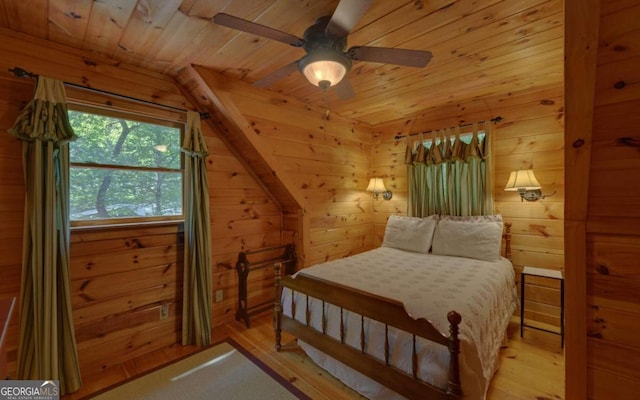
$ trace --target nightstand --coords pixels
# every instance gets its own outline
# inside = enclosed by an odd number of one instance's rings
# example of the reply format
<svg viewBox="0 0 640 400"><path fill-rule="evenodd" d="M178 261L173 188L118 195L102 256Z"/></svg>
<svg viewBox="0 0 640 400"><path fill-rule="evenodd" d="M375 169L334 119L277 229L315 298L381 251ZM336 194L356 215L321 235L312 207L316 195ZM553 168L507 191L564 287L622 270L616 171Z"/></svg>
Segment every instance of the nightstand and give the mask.
<svg viewBox="0 0 640 400"><path fill-rule="evenodd" d="M530 325L526 325L524 318L525 294L525 280L526 276L535 276L545 278L560 280L560 327L561 345L563 348L564 342L564 279L561 271L534 267L525 266L521 274L521 295L520 318L520 336L523 337L523 329L525 326L531 328L554 333L559 334L557 332Z"/></svg>

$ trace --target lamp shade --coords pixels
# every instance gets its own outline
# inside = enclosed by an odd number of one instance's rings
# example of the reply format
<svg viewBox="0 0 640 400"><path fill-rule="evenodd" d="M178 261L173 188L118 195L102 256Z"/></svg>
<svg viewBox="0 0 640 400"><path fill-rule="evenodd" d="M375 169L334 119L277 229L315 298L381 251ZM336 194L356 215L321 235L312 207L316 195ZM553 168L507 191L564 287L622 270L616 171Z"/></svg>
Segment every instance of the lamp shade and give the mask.
<svg viewBox="0 0 640 400"><path fill-rule="evenodd" d="M368 186L366 190L366 191L371 192L377 192L379 193L384 192L387 190L385 186L382 178L371 178Z"/></svg>
<svg viewBox="0 0 640 400"><path fill-rule="evenodd" d="M326 89L339 83L344 77L351 67L351 60L342 54L330 51L316 51L305 56L299 61L298 66L301 71L310 83L321 88Z"/></svg>
<svg viewBox="0 0 640 400"><path fill-rule="evenodd" d="M529 190L536 190L541 188L541 187L534 174L533 170L529 169L527 170L523 170L511 171L509 179L504 190L506 191Z"/></svg>

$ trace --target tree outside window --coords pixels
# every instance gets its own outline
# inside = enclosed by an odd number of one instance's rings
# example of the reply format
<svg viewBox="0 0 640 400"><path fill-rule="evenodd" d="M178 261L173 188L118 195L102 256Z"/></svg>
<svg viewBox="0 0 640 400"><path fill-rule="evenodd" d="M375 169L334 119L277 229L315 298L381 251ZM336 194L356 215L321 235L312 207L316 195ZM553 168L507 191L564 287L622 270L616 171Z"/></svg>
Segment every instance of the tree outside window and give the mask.
<svg viewBox="0 0 640 400"><path fill-rule="evenodd" d="M180 149L182 130L180 124L161 121L136 120L129 115L119 115L111 112L107 115L75 110L69 110L70 122L78 138L70 144L70 212L72 221L100 221L107 223L140 218L150 220L182 218L182 166Z"/></svg>

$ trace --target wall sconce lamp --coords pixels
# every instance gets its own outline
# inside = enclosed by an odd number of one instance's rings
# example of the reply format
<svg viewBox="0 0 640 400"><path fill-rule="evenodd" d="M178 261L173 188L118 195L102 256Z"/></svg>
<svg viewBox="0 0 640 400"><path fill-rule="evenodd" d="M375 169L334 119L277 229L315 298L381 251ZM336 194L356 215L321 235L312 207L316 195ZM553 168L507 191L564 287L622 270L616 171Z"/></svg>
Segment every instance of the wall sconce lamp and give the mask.
<svg viewBox="0 0 640 400"><path fill-rule="evenodd" d="M541 191L541 187L534 174L533 170L530 169L526 170L522 170L512 171L504 190L507 191L517 191L521 197L521 201L527 200L528 201L535 201L549 197L555 194L555 192L550 195L543 195Z"/></svg>
<svg viewBox="0 0 640 400"><path fill-rule="evenodd" d="M381 193L384 200L390 200L392 197L392 192L386 189L382 178L371 178L368 186L366 191L373 192L373 196L375 200L379 200L379 196Z"/></svg>

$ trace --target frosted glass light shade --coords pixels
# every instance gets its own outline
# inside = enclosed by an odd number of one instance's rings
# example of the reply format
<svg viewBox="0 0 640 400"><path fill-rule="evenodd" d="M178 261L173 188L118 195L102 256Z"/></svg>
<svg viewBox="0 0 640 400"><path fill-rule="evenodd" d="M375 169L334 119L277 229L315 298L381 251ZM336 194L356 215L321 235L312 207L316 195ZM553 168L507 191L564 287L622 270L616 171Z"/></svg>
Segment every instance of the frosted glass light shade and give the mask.
<svg viewBox="0 0 640 400"><path fill-rule="evenodd" d="M507 191L530 190L534 190L541 189L540 183L537 180L532 169L527 170L523 170L511 171L509 179L504 190Z"/></svg>
<svg viewBox="0 0 640 400"><path fill-rule="evenodd" d="M321 81L329 82L329 86L333 86L342 80L346 73L346 69L342 64L332 61L317 61L308 65L303 71L303 73L310 83L319 86Z"/></svg>
<svg viewBox="0 0 640 400"><path fill-rule="evenodd" d="M302 58L299 62L298 67L309 82L316 86L326 89L339 83L344 77L351 67L351 60L342 54L330 51L317 51Z"/></svg>

